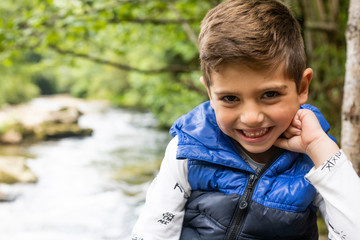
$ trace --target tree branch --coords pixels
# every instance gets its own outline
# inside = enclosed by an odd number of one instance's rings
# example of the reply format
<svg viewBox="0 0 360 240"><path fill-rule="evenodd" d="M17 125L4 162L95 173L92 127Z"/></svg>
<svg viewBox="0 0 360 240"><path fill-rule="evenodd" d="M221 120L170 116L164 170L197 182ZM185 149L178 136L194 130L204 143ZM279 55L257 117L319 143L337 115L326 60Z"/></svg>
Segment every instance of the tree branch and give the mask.
<svg viewBox="0 0 360 240"><path fill-rule="evenodd" d="M178 82L179 82L185 86L186 86L186 88L192 91L199 93L200 95L207 96L207 92L205 88L203 87L199 87L196 85L191 81L183 81L179 80Z"/></svg>
<svg viewBox="0 0 360 240"><path fill-rule="evenodd" d="M197 71L200 69L197 66L196 68L188 66L182 65L170 65L162 68L156 69L151 69L147 70L145 69L141 69L124 64L119 63L89 55L81 53L77 53L73 51L69 50L64 50L54 45L50 45L49 47L59 53L62 54L83 58L100 64L104 64L112 66L121 70L127 71L131 71L146 74L156 74L169 72L178 73L183 73Z"/></svg>
<svg viewBox="0 0 360 240"><path fill-rule="evenodd" d="M307 28L313 30L319 30L327 32L335 32L337 30L337 26L335 22L331 22L311 21L306 21L305 25L306 27Z"/></svg>
<svg viewBox="0 0 360 240"><path fill-rule="evenodd" d="M193 30L189 24L189 21L184 21L186 20L182 19L180 12L176 9L173 3L169 3L169 7L177 16L178 17L178 21L181 21L182 27L186 33L188 37L197 48L199 47L198 44L198 39L197 35L194 30Z"/></svg>

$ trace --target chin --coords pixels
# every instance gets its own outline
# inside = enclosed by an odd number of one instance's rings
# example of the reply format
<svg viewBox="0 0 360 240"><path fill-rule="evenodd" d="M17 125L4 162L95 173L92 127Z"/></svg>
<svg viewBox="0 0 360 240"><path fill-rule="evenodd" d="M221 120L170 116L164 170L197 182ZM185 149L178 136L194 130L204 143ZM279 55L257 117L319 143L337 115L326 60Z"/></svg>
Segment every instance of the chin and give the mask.
<svg viewBox="0 0 360 240"><path fill-rule="evenodd" d="M242 145L245 150L251 153L256 154L266 153L268 151L274 146L272 145L268 147L258 146L260 147L246 146Z"/></svg>

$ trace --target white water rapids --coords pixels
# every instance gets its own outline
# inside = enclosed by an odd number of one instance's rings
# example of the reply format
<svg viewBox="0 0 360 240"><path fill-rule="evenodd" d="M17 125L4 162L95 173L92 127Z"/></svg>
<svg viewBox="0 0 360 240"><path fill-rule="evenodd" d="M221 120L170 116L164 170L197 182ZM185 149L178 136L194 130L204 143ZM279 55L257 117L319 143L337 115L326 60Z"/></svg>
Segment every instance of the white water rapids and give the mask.
<svg viewBox="0 0 360 240"><path fill-rule="evenodd" d="M129 239L132 226L136 221L149 181L138 184L131 184L124 181L115 180L114 175L121 168L135 164L152 164L162 158L169 137L167 131L160 131L155 128L156 123L151 114L109 108L104 112L94 111L81 117L80 122L81 126L93 128L94 132L91 137L81 138L68 138L56 141L51 141L34 144L21 150L25 154L33 155L35 157L27 160L27 164L40 180L35 184L0 185L0 191L17 195L16 201L0 203L0 240L122 240Z"/></svg>

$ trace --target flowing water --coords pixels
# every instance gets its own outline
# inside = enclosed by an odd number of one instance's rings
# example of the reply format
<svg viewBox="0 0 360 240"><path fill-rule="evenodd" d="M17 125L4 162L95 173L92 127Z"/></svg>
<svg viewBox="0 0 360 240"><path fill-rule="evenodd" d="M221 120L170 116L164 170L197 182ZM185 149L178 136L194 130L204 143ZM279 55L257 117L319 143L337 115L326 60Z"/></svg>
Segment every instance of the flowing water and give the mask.
<svg viewBox="0 0 360 240"><path fill-rule="evenodd" d="M163 154L169 138L167 131L156 130L156 122L150 114L110 108L104 111L94 111L81 117L80 126L93 128L94 132L91 137L81 138L68 138L56 141L50 141L34 144L20 150L24 154L34 156L27 160L27 164L40 180L35 184L0 185L0 191L17 195L16 201L0 203L0 240L101 240L105 239L118 240L129 239L132 226L135 222L144 199L145 192Z"/></svg>

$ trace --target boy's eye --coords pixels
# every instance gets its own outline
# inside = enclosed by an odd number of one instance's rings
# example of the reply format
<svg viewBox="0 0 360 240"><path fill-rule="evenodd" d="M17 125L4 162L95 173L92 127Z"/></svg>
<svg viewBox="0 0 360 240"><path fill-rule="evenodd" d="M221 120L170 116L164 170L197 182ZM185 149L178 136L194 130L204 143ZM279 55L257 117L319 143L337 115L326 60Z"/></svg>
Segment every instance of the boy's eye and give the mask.
<svg viewBox="0 0 360 240"><path fill-rule="evenodd" d="M239 99L235 96L234 96L228 95L230 96L225 96L221 99L224 100L226 102L230 103L238 100Z"/></svg>
<svg viewBox="0 0 360 240"><path fill-rule="evenodd" d="M263 94L263 98L274 98L280 95L278 92L274 91L268 91L270 92L266 92Z"/></svg>

